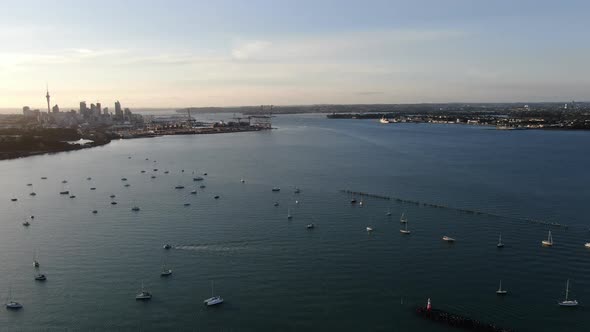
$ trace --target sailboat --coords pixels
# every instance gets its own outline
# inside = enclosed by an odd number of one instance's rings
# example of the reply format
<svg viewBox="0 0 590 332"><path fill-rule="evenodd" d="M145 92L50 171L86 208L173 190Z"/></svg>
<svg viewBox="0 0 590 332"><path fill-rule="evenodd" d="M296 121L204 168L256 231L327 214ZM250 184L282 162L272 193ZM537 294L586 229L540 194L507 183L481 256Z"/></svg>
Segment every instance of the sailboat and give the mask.
<svg viewBox="0 0 590 332"><path fill-rule="evenodd" d="M136 300L143 300L141 301L147 300L151 300L152 296L151 293L150 293L144 289L144 285L142 281L141 292L136 295Z"/></svg>
<svg viewBox="0 0 590 332"><path fill-rule="evenodd" d="M386 216L391 216L392 215L391 210L389 207L387 214L386 212Z"/></svg>
<svg viewBox="0 0 590 332"><path fill-rule="evenodd" d="M500 248L504 247L504 244L502 243L501 234L502 233L500 233L498 242L497 247Z"/></svg>
<svg viewBox="0 0 590 332"><path fill-rule="evenodd" d="M160 276L165 277L170 276L172 274L172 270L170 269L166 269L164 265L163 264L162 270L160 274Z"/></svg>
<svg viewBox="0 0 590 332"><path fill-rule="evenodd" d="M12 296L11 287L9 290L9 295L7 301L5 305L7 309L17 310L22 308L23 306L23 305L13 300L12 301Z"/></svg>
<svg viewBox="0 0 590 332"><path fill-rule="evenodd" d="M37 259L37 254L35 250L34 254L33 265L36 268L38 268L40 265Z"/></svg>
<svg viewBox="0 0 590 332"><path fill-rule="evenodd" d="M411 233L407 228L408 223L406 223L408 222L404 223L404 227L405 225L404 229L400 229L400 233L405 234L409 234Z"/></svg>
<svg viewBox="0 0 590 332"><path fill-rule="evenodd" d="M211 297L207 299L204 300L204 302L207 306L211 306L223 303L225 301L224 300L221 296L217 295L214 295L214 284L212 280L211 285Z"/></svg>
<svg viewBox="0 0 590 332"><path fill-rule="evenodd" d="M380 123L385 124L389 124L390 122L387 118L386 119L384 115L380 120Z"/></svg>
<svg viewBox="0 0 590 332"><path fill-rule="evenodd" d="M547 240L543 240L542 242L542 246L552 246L553 244L552 236L551 231L548 231L548 238Z"/></svg>
<svg viewBox="0 0 590 332"><path fill-rule="evenodd" d="M568 299L569 293L569 278L566 283L566 289L565 296L565 300L561 301L558 303L560 306L564 306L569 307L578 306L578 301L576 300L570 300Z"/></svg>
<svg viewBox="0 0 590 332"><path fill-rule="evenodd" d="M498 290L496 292L497 295L506 295L507 293L507 291L502 289L502 280L500 280L500 282Z"/></svg>
<svg viewBox="0 0 590 332"><path fill-rule="evenodd" d="M405 216L405 212L403 213L402 214L400 218L400 223L407 223L407 218Z"/></svg>

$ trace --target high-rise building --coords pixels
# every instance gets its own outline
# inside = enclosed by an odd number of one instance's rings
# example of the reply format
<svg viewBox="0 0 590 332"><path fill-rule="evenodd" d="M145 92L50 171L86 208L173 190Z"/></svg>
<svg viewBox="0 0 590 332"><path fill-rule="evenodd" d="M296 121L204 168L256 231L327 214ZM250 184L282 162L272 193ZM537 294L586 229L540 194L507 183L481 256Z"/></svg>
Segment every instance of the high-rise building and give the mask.
<svg viewBox="0 0 590 332"><path fill-rule="evenodd" d="M109 111L108 107L105 107L103 110L103 114L106 115L110 114L109 113Z"/></svg>
<svg viewBox="0 0 590 332"><path fill-rule="evenodd" d="M97 102L96 107L96 109L94 115L99 116L100 116L102 112L101 103Z"/></svg>
<svg viewBox="0 0 590 332"><path fill-rule="evenodd" d="M118 116L122 116L123 114L120 102L118 101L116 101L115 104L115 115Z"/></svg>
<svg viewBox="0 0 590 332"><path fill-rule="evenodd" d="M59 107L57 104L53 106L52 111L54 113L59 113L60 111L59 112Z"/></svg>
<svg viewBox="0 0 590 332"><path fill-rule="evenodd" d="M80 103L80 107L79 111L81 115L86 115L87 111L87 106L85 101L81 101Z"/></svg>

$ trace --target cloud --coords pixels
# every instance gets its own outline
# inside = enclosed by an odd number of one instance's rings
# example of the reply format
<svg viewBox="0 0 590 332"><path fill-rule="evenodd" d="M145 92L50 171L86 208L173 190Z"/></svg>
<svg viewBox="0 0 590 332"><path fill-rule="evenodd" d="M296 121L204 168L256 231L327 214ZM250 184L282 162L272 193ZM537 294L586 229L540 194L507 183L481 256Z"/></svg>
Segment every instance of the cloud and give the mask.
<svg viewBox="0 0 590 332"><path fill-rule="evenodd" d="M246 60L255 57L259 57L271 49L272 43L268 41L255 40L255 41L246 42L239 45L231 51L231 54L234 59L241 60Z"/></svg>

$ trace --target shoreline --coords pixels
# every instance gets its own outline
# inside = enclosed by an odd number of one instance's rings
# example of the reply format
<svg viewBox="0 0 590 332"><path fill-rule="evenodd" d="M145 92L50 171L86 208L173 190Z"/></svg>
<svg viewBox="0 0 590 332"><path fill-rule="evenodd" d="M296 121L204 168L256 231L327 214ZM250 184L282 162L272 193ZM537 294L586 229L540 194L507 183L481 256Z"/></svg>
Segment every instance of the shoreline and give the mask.
<svg viewBox="0 0 590 332"><path fill-rule="evenodd" d="M81 145L72 144L61 149L57 148L55 149L23 151L0 151L0 161L12 160L42 155L47 155L88 149L108 145L113 140L120 139L124 140L129 139L152 138L157 137L181 135L198 135L219 134L223 134L260 131L269 129L253 127L245 129L217 130L214 128L199 128L202 129L208 129L206 130L187 130L185 129L181 131L162 133L138 133L130 135L125 135L119 134L119 137L115 134L108 135L108 139L93 142Z"/></svg>

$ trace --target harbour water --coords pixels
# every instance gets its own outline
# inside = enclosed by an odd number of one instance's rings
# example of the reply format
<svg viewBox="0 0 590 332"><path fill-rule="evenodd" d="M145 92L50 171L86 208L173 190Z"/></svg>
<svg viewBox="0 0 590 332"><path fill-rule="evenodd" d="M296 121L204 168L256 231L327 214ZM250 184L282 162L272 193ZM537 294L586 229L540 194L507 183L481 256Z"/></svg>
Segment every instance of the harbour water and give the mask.
<svg viewBox="0 0 590 332"><path fill-rule="evenodd" d="M590 192L587 187L590 182L590 131L502 131L476 126L413 124L382 125L372 120L327 120L324 115L284 115L273 119L276 130L250 133L164 137L117 141L93 149L0 162L1 191L0 208L0 297L4 301L11 289L13 299L25 305L21 311L0 310L0 329L26 331L49 330L82 330L315 331L448 331L446 327L420 319L413 310L431 297L433 307L521 331L589 331L590 250L583 247L590 239ZM340 189L368 192L512 217L538 219L569 225L564 229L488 215L478 215L375 198L363 198L363 207L350 204L351 197ZM211 295L210 281L226 303L216 308L204 308L203 300ZM570 295L582 304L576 309L559 307L569 277ZM154 298L148 302L136 302L134 298L143 282ZM32 261L36 254L47 282L35 282ZM399 217L405 211L411 235L401 235ZM554 248L540 247L550 228L553 234ZM500 298L495 294L500 278L509 295ZM175 271L168 279L159 276L163 264ZM440 240L444 234L456 238L452 246ZM36 216L28 228L22 226L25 216ZM495 248L500 232L505 248ZM58 194L68 189L75 198ZM191 181L196 175L206 178L201 182ZM305 229L310 222L317 226L312 230ZM173 245L169 251L161 247L166 243ZM118 204L111 206L111 193ZM136 204L141 211L130 211ZM288 208L294 218L287 219Z"/></svg>

